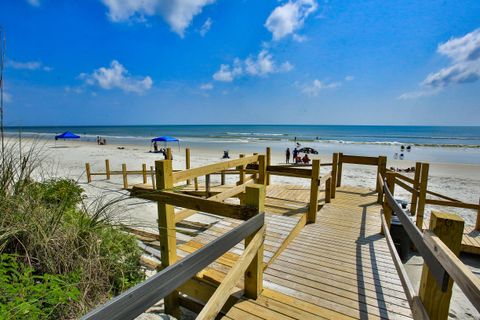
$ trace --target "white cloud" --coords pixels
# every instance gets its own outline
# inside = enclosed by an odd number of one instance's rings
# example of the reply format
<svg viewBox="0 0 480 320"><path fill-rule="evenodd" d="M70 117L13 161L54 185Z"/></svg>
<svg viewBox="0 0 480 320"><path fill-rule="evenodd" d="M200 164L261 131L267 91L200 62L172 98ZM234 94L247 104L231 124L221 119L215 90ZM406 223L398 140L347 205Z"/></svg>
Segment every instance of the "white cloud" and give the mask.
<svg viewBox="0 0 480 320"><path fill-rule="evenodd" d="M8 92L4 91L3 94L3 98L5 103L11 103L12 101L12 97Z"/></svg>
<svg viewBox="0 0 480 320"><path fill-rule="evenodd" d="M354 76L352 75L348 75L346 76L345 77L345 81L353 81L354 80Z"/></svg>
<svg viewBox="0 0 480 320"><path fill-rule="evenodd" d="M279 40L295 32L303 27L305 21L310 14L317 10L318 6L316 0L290 0L282 5L276 7L272 12L265 23L265 27L272 33L274 40ZM297 40L302 38L302 36L297 36Z"/></svg>
<svg viewBox="0 0 480 320"><path fill-rule="evenodd" d="M420 84L421 89L417 91L409 92L402 94L398 99L412 99L425 96L430 96L439 92L444 88L451 85L474 82L480 80L480 29L477 29L459 38L453 38L444 43L439 45L437 49L438 53L447 57L451 60L451 65L428 75Z"/></svg>
<svg viewBox="0 0 480 320"><path fill-rule="evenodd" d="M250 56L243 61L238 58L235 59L232 65L222 64L217 72L213 75L213 79L217 81L230 82L234 80L234 79L243 75L258 76L265 76L276 73L287 72L293 69L293 65L287 61L279 64L273 59L273 55L263 48L256 57Z"/></svg>
<svg viewBox="0 0 480 320"><path fill-rule="evenodd" d="M35 61L20 62L12 60L9 60L6 65L15 69L24 70L41 70L49 72L49 71L53 70L53 68L46 66L44 66L41 62Z"/></svg>
<svg viewBox="0 0 480 320"><path fill-rule="evenodd" d="M297 42L302 43L308 40L309 39L305 36L297 34L293 34L293 40Z"/></svg>
<svg viewBox="0 0 480 320"><path fill-rule="evenodd" d="M147 91L152 87L153 81L149 76L142 78L131 76L122 64L115 60L114 59L111 63L109 68L103 67L95 70L90 74L81 73L79 77L84 80L87 85L97 85L106 90L117 88L127 92L132 92L141 94Z"/></svg>
<svg viewBox="0 0 480 320"><path fill-rule="evenodd" d="M214 86L213 85L212 83L204 83L206 84L202 84L200 87L200 89L205 90L212 90Z"/></svg>
<svg viewBox="0 0 480 320"><path fill-rule="evenodd" d="M159 15L165 20L172 30L182 37L184 36L184 33L191 23L194 17L200 13L205 5L214 3L216 0L101 0L104 5L108 8L108 15L111 20L115 22L136 21L145 21L145 16L150 16Z"/></svg>
<svg viewBox="0 0 480 320"><path fill-rule="evenodd" d="M204 37L208 31L209 31L211 27L213 22L211 18L209 17L204 23L200 29L199 32L202 37Z"/></svg>
<svg viewBox="0 0 480 320"><path fill-rule="evenodd" d="M38 7L40 6L40 0L27 0L28 3L33 6Z"/></svg>
<svg viewBox="0 0 480 320"><path fill-rule="evenodd" d="M327 89L332 89L341 86L341 82L331 82L329 83L323 82L317 79L314 79L311 84L306 85L302 88L302 92L307 95L312 97L313 96L317 96L320 92L321 91Z"/></svg>

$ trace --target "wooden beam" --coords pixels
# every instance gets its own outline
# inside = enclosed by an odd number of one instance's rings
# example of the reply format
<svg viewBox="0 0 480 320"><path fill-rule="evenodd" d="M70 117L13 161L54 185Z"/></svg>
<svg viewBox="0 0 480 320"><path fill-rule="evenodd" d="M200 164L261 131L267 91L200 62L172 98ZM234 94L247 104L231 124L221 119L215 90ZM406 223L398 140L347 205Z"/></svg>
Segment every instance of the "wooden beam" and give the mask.
<svg viewBox="0 0 480 320"><path fill-rule="evenodd" d="M393 261L406 296L410 306L412 310L412 314L414 319L423 319L428 320L429 318L427 313L418 295L416 294L412 284L411 283L405 268L398 254L397 250L393 241L390 233L389 228L386 222L385 216L382 212L381 216L382 226L382 230L384 230L385 238Z"/></svg>
<svg viewBox="0 0 480 320"><path fill-rule="evenodd" d="M424 264L420 284L419 295L431 319L448 319L449 309L452 292L453 280L449 278L447 287L444 292L428 269L430 268ZM459 256L463 233L464 223L463 219L456 215L432 211L430 221L430 229L451 251L455 255Z"/></svg>
<svg viewBox="0 0 480 320"><path fill-rule="evenodd" d="M160 241L161 262L163 269L175 263L177 259L176 248L176 240L175 217L174 207L166 203L157 202L158 214L158 225ZM173 187L172 170L172 160L163 160L161 161L155 161L156 182L157 190L169 189ZM165 312L179 318L180 312L178 301L178 292L174 291L165 298Z"/></svg>
<svg viewBox="0 0 480 320"><path fill-rule="evenodd" d="M361 165L371 165L378 166L379 158L380 157L369 157L363 156L347 155L343 155L342 153L342 163L356 164Z"/></svg>
<svg viewBox="0 0 480 320"><path fill-rule="evenodd" d="M332 158L332 168L331 173L332 177L331 194L331 198L334 199L336 195L337 180L338 160L338 153L333 153Z"/></svg>
<svg viewBox="0 0 480 320"><path fill-rule="evenodd" d="M383 211L386 221L386 225L390 231L391 221L393 211L389 204L386 198L383 202ZM387 186L392 196L394 196L395 186L395 178L396 174L393 172L387 172L386 175L385 173L386 177ZM381 232L383 234L385 234L385 231L382 225Z"/></svg>
<svg viewBox="0 0 480 320"><path fill-rule="evenodd" d="M429 230L425 230L424 235L425 242L435 255L440 263L445 268L449 275L479 312L480 312L480 278L473 273L450 249L435 233Z"/></svg>
<svg viewBox="0 0 480 320"><path fill-rule="evenodd" d="M405 190L413 194L414 193L418 193L418 191L414 188L408 185L404 182L398 179L398 174L396 174L397 178L395 180L395 184L396 184Z"/></svg>
<svg viewBox="0 0 480 320"><path fill-rule="evenodd" d="M479 203L477 213L475 228L475 230L480 230L480 197L479 199Z"/></svg>
<svg viewBox="0 0 480 320"><path fill-rule="evenodd" d="M133 189L131 193L134 197L155 201L171 205L213 214L236 219L245 220L255 215L255 210L247 207L234 204L229 204L196 197L185 194L177 193L170 191L147 191L139 189Z"/></svg>
<svg viewBox="0 0 480 320"><path fill-rule="evenodd" d="M255 162L258 160L258 156L252 156L239 159L235 159L195 168L173 173L173 182L175 183L187 180L196 177L217 172L224 170L241 165Z"/></svg>
<svg viewBox="0 0 480 320"><path fill-rule="evenodd" d="M91 174L90 163L86 163L85 165L86 169L87 183L90 183L92 181L91 176Z"/></svg>
<svg viewBox="0 0 480 320"><path fill-rule="evenodd" d="M220 285L196 318L201 319L213 320L217 315L230 296L230 293L242 275L246 270L251 262L256 257L259 250L263 245L265 234L265 225L261 229L256 232L249 242L244 251L222 281Z"/></svg>
<svg viewBox="0 0 480 320"><path fill-rule="evenodd" d="M271 149L272 148L268 147L266 149L266 164L267 168L271 165ZM270 175L267 170L266 175L266 179L265 183L267 186L270 185Z"/></svg>
<svg viewBox="0 0 480 320"><path fill-rule="evenodd" d="M190 169L190 149L188 148L186 148L185 151L186 170ZM186 185L190 185L191 184L191 180L189 178L186 183L188 184Z"/></svg>
<svg viewBox="0 0 480 320"><path fill-rule="evenodd" d="M267 172L273 175L288 176L303 178L310 178L312 173L312 169L305 169L289 167L281 166L267 166L267 169L266 167Z"/></svg>
<svg viewBox="0 0 480 320"><path fill-rule="evenodd" d="M429 198L425 199L425 204L435 205L453 207L460 208L478 210L480 205L467 203L460 202L446 201L444 200L428 199Z"/></svg>
<svg viewBox="0 0 480 320"><path fill-rule="evenodd" d="M339 153L338 165L337 182L337 187L340 187L341 185L342 176L343 164L343 153Z"/></svg>
<svg viewBox="0 0 480 320"><path fill-rule="evenodd" d="M225 180L226 175L225 174L225 170L222 170L221 173L221 185L225 185L226 181Z"/></svg>
<svg viewBox="0 0 480 320"><path fill-rule="evenodd" d="M166 150L166 159L169 160L173 160L173 158L172 151L170 147L169 146Z"/></svg>
<svg viewBox="0 0 480 320"><path fill-rule="evenodd" d="M144 162L142 165L142 171L143 183L146 184L147 184L148 180L147 182L147 166Z"/></svg>
<svg viewBox="0 0 480 320"><path fill-rule="evenodd" d="M325 186L325 203L330 203L331 201L331 177L326 181Z"/></svg>
<svg viewBox="0 0 480 320"><path fill-rule="evenodd" d="M244 192L247 184L252 182L253 181L249 181L242 185L236 186L227 190L212 196L207 199L207 200L216 201L223 201L236 195ZM175 221L177 222L181 221L198 212L198 210L189 209L185 209L178 212L176 213L175 217Z"/></svg>
<svg viewBox="0 0 480 320"><path fill-rule="evenodd" d="M236 168L239 172L239 179L237 183L237 185L240 185L244 183L245 177L245 168L246 168L245 164L243 164L236 167ZM244 158L245 156L244 154L240 154L239 157L240 158Z"/></svg>
<svg viewBox="0 0 480 320"><path fill-rule="evenodd" d="M245 283L244 286L245 296L252 299L256 299L261 293L263 289L263 266L264 248L263 243L264 233L264 229L260 229L255 235L251 235L245 238L245 247L247 248L258 236L262 237L261 244L256 251L254 257L245 272L244 279ZM262 184L253 184L246 187L245 200L245 204L255 210L257 214L264 212L265 206L265 186Z"/></svg>
<svg viewBox="0 0 480 320"><path fill-rule="evenodd" d="M155 171L153 166L150 166L150 170L152 185L152 189L155 190L156 188L156 184Z"/></svg>
<svg viewBox="0 0 480 320"><path fill-rule="evenodd" d="M257 181L256 183L264 185L266 185L266 174L267 170L266 161L266 156L264 155L259 155L258 158L258 176Z"/></svg>
<svg viewBox="0 0 480 320"><path fill-rule="evenodd" d="M419 193L417 210L417 214L416 225L419 230L423 230L423 220L426 201L426 194L428 183L429 168L429 164L427 163L422 163L421 168L421 175L419 187Z"/></svg>
<svg viewBox="0 0 480 320"><path fill-rule="evenodd" d="M387 159L388 158L384 156L380 156L379 158L378 156L377 173L377 178L379 174L381 177L385 177L386 171ZM378 194L377 203L381 204L383 201L383 192L382 192L379 179L377 179L377 189L376 189Z"/></svg>
<svg viewBox="0 0 480 320"><path fill-rule="evenodd" d="M209 198L210 196L210 187L211 183L210 178L210 174L207 174L205 177L205 194L206 198Z"/></svg>
<svg viewBox="0 0 480 320"><path fill-rule="evenodd" d="M318 194L319 186L320 164L320 160L315 158L312 162L311 182L310 185L310 198L308 211L307 216L307 223L315 223L318 209Z"/></svg>
<svg viewBox="0 0 480 320"><path fill-rule="evenodd" d="M416 162L415 166L415 170L413 182L413 188L418 192L412 193L411 200L410 211L412 215L415 215L417 212L418 195L419 191L419 187L421 175L421 164L420 162Z"/></svg>
<svg viewBox="0 0 480 320"><path fill-rule="evenodd" d="M128 185L127 168L125 163L123 164L122 165L122 171L123 183L123 187L124 189L128 189Z"/></svg>
<svg viewBox="0 0 480 320"><path fill-rule="evenodd" d="M111 176L110 175L110 166L109 159L105 159L106 176L106 179L109 180L110 180Z"/></svg>

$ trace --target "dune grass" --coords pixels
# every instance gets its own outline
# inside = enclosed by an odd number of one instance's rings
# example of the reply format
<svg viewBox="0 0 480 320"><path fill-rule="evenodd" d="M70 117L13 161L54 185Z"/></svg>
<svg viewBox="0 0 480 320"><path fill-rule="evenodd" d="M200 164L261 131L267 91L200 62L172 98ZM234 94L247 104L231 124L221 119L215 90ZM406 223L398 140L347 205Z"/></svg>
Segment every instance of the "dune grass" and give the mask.
<svg viewBox="0 0 480 320"><path fill-rule="evenodd" d="M135 238L121 231L112 218L116 202L98 199L88 206L84 205L81 187L73 180L58 178L46 178L42 171L42 150L35 144L19 156L18 146L10 144L2 151L0 176L0 318L13 319L75 318L102 302L144 279L144 275L140 265L140 250L137 245Z"/></svg>

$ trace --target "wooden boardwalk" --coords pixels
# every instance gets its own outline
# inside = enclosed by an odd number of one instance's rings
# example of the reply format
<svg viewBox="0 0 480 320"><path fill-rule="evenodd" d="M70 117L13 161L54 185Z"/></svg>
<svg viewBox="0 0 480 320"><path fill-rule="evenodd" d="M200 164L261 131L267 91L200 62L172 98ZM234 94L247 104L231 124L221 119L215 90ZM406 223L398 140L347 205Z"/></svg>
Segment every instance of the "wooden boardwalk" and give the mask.
<svg viewBox="0 0 480 320"><path fill-rule="evenodd" d="M363 188L344 187L337 189L337 196L331 203L324 205L318 213L316 224L305 225L305 215L310 189L294 186L269 186L267 190L266 205L266 231L264 265L264 290L257 300L241 299L231 307L223 318L230 319L378 319L408 319L412 317L411 311L384 238L380 233L380 207L376 202L378 194ZM241 222L231 219L223 219L205 233L178 247L177 251L180 257L194 251L239 224ZM219 284L243 251L243 242L208 267L202 274L205 280ZM243 280L238 283L238 289L242 289Z"/></svg>

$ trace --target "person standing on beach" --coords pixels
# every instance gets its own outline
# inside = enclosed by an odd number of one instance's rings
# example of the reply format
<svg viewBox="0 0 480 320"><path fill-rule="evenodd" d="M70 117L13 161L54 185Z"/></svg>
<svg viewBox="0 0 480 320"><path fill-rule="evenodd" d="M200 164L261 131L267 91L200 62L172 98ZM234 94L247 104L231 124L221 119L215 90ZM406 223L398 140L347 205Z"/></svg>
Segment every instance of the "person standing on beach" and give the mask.
<svg viewBox="0 0 480 320"><path fill-rule="evenodd" d="M298 151L296 147L293 151L293 163L297 163L296 162L298 154Z"/></svg>
<svg viewBox="0 0 480 320"><path fill-rule="evenodd" d="M286 150L285 156L286 154L286 161L287 165L289 163L290 155L290 150L288 147Z"/></svg>

